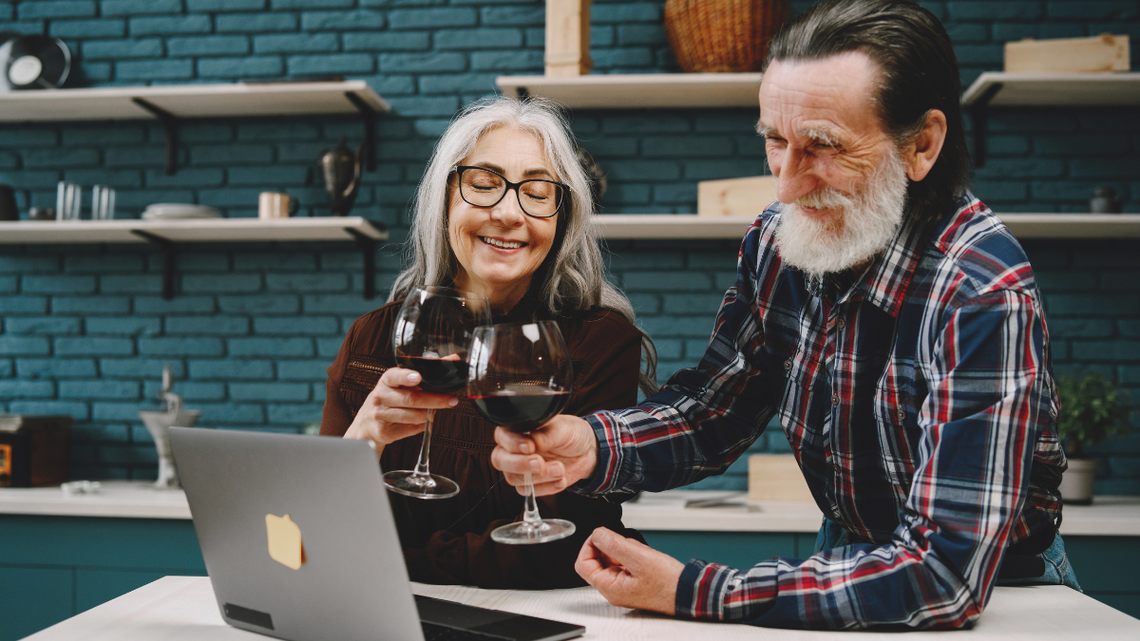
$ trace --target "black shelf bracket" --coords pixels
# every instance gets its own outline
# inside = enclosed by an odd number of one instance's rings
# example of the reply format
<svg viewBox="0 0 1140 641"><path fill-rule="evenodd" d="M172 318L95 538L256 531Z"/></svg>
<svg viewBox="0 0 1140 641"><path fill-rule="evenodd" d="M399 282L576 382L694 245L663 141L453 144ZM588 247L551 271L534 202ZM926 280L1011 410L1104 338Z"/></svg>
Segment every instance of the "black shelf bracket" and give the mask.
<svg viewBox="0 0 1140 641"><path fill-rule="evenodd" d="M377 160L376 137L377 139L376 124L377 111L353 92L345 92L346 97L360 113L363 121L364 129L364 163L366 170L371 172L376 170Z"/></svg>
<svg viewBox="0 0 1140 641"><path fill-rule="evenodd" d="M130 232L158 246L163 253L163 277L162 296L165 301L174 299L175 281L175 267L176 247L174 242L168 239L146 231L134 229Z"/></svg>
<svg viewBox="0 0 1140 641"><path fill-rule="evenodd" d="M986 140L989 104L992 100L1003 88L1003 83L998 82L987 87L975 103L969 107L973 122L974 154L974 168L980 168L984 166L986 161Z"/></svg>
<svg viewBox="0 0 1140 641"><path fill-rule="evenodd" d="M352 228L345 228L346 233L353 237L361 251L363 260L363 298L370 300L375 298L375 256L377 249L377 240Z"/></svg>
<svg viewBox="0 0 1140 641"><path fill-rule="evenodd" d="M141 98L133 97L131 101L153 114L162 123L165 133L165 175L175 175L177 171L178 120L174 115L159 107Z"/></svg>

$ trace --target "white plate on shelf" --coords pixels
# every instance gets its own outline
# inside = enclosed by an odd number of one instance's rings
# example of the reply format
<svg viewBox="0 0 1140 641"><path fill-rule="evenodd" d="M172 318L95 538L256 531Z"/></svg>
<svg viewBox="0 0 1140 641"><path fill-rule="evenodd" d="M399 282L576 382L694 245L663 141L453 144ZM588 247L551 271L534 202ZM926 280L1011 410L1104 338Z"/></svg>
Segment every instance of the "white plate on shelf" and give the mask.
<svg viewBox="0 0 1140 641"><path fill-rule="evenodd" d="M214 207L200 205L176 203L159 203L150 205L143 211L142 218L150 220L159 219L182 219L205 218L220 218L220 212Z"/></svg>

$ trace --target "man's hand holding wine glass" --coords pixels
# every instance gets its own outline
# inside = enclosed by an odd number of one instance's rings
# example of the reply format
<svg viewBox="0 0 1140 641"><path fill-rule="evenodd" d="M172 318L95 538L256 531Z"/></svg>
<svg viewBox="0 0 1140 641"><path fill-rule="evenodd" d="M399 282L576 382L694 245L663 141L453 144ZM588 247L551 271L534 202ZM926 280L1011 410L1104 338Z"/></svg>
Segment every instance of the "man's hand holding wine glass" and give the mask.
<svg viewBox="0 0 1140 641"><path fill-rule="evenodd" d="M424 430L429 410L448 409L458 404L458 399L452 395L427 392L418 388L422 378L418 372L403 368L391 368L384 373L364 402L347 431L345 437L372 441L376 446L378 458L387 444L418 434Z"/></svg>
<svg viewBox="0 0 1140 641"><path fill-rule="evenodd" d="M684 566L681 562L636 540L624 537L605 528L597 528L582 547L575 565L577 573L614 605L649 610L671 615L675 613L676 586ZM504 478L522 492L526 473L531 473L536 495L554 494L593 474L597 461L597 441L593 431L585 420L575 416L559 415L532 432L520 434L497 427L495 434L497 445L492 454L492 464L504 473Z"/></svg>
<svg viewBox="0 0 1140 641"><path fill-rule="evenodd" d="M532 474L536 496L543 496L556 494L592 474L596 463L597 442L593 431L585 420L575 416L558 415L533 432L519 433L498 427L495 432L495 439L498 445L492 453L492 464L504 473L505 480L523 493L526 473Z"/></svg>

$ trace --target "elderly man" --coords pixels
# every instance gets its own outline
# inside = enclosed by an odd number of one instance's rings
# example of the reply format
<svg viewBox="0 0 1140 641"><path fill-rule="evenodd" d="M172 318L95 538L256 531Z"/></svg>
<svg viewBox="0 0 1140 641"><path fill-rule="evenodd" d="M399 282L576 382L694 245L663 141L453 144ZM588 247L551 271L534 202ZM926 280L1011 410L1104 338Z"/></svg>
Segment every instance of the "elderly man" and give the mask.
<svg viewBox="0 0 1140 641"><path fill-rule="evenodd" d="M499 430L493 460L513 485L533 471L539 494L570 490L620 500L638 490L661 491L723 472L777 416L824 518L815 554L805 560L778 558L742 570L696 560L686 564L606 530L596 529L581 551L577 571L615 605L699 618L772 626L841 629L888 625L922 628L970 626L980 615L996 583L1077 584L1056 531L1061 509L1057 486L1066 462L1055 431L1057 406L1042 300L1021 247L997 218L964 188L968 165L958 96L961 88L949 36L932 14L903 0L833 0L817 5L785 26L773 41L759 93L760 124L780 200L761 214L743 239L736 285L725 295L708 349L697 367L676 373L665 388L636 408L554 419L531 437Z"/></svg>

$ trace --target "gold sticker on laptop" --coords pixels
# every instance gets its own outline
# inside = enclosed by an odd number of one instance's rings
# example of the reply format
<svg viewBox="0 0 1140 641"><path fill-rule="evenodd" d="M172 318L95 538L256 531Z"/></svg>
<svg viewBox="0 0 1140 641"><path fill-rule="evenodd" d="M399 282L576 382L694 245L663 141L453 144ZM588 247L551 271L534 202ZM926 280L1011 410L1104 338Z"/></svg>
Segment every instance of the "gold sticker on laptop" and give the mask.
<svg viewBox="0 0 1140 641"><path fill-rule="evenodd" d="M306 561L300 528L291 519L289 514L280 517L272 514L267 514L265 518L266 522L269 555L272 559L285 566L295 570L299 569Z"/></svg>

